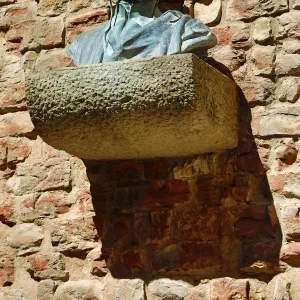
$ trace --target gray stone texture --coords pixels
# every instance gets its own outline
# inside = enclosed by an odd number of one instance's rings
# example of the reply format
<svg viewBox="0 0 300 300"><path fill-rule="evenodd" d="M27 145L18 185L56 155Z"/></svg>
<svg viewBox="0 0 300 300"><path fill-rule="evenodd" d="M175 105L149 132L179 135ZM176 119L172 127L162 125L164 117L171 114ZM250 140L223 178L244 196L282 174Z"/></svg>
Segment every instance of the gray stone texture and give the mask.
<svg viewBox="0 0 300 300"><path fill-rule="evenodd" d="M64 150L81 158L88 159L108 160L121 159L186 156L237 147L237 87L231 80L191 54L164 57L118 62L32 73L27 79L26 90L28 98L28 104L32 120L38 132L45 141L56 148Z"/></svg>

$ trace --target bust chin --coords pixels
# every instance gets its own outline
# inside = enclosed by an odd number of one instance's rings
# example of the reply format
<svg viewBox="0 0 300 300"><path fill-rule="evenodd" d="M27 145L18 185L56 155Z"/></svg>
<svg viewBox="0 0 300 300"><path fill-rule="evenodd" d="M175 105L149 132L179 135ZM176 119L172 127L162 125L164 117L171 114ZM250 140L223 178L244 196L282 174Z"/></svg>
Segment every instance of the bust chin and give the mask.
<svg viewBox="0 0 300 300"><path fill-rule="evenodd" d="M216 38L212 32L199 20L193 19L189 16L177 11L168 11L163 14L156 8L156 0L122 0L117 2L115 13L109 21L91 31L78 36L66 51L73 60L76 65L89 64L95 64L103 62L138 58L155 57L197 51L215 46L217 43Z"/></svg>

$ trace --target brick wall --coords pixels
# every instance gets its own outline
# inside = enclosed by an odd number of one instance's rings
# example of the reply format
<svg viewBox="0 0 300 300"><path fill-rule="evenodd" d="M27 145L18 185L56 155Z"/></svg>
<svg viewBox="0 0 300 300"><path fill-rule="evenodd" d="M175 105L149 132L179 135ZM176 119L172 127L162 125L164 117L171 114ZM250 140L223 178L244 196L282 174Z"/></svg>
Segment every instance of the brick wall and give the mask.
<svg viewBox="0 0 300 300"><path fill-rule="evenodd" d="M234 80L240 87L240 118L239 147L233 150L187 158L113 162L84 162L46 144L37 136L27 112L24 85L25 75L34 70L71 66L71 62L63 49L78 34L93 28L108 19L107 3L102 0L41 0L36 2L27 0L0 0L0 240L0 299L121 299L208 299L300 299L300 189L299 137L300 133L300 5L299 0L202 0L195 3L175 1L161 2L161 9L182 9L205 21L218 37L219 45L209 51L206 61Z"/></svg>

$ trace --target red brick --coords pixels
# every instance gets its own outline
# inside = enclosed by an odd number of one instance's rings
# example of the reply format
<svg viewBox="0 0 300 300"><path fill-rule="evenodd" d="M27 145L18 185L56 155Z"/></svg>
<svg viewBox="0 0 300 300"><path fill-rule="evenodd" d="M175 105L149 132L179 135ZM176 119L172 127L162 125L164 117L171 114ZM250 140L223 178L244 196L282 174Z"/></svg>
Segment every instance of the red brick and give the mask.
<svg viewBox="0 0 300 300"><path fill-rule="evenodd" d="M284 149L282 149L282 151L276 153L276 158L278 162L278 165L279 169L286 166L291 165L296 162L298 152L295 147L289 146L288 146Z"/></svg>
<svg viewBox="0 0 300 300"><path fill-rule="evenodd" d="M118 242L124 238L126 238L128 234L130 231L130 220L126 217L119 217L121 218L117 218L116 222L114 224L114 228L113 235L114 239Z"/></svg>
<svg viewBox="0 0 300 300"><path fill-rule="evenodd" d="M272 192L281 193L279 194L283 193L284 185L285 187L285 182L291 178L293 176L290 174L279 174L275 175L270 175L268 176L268 180L270 187L270 188Z"/></svg>
<svg viewBox="0 0 300 300"><path fill-rule="evenodd" d="M97 215L93 217L94 224L97 230L97 235L98 233L99 238L103 240L107 231L109 225L108 218L104 216L98 215Z"/></svg>
<svg viewBox="0 0 300 300"><path fill-rule="evenodd" d="M61 254L57 253L51 253L39 253L29 256L27 260L29 264L27 271L28 270L34 279L38 280L48 279L61 280L66 281L69 277L68 272L65 271L65 265L62 259Z"/></svg>
<svg viewBox="0 0 300 300"><path fill-rule="evenodd" d="M265 170L268 170L269 168L268 163L270 151L270 146L268 145L264 145L262 146L258 146L258 148L257 149L260 160Z"/></svg>
<svg viewBox="0 0 300 300"><path fill-rule="evenodd" d="M157 239L161 240L169 236L170 232L170 226L172 213L169 211L158 211L156 212L151 212L151 230L152 234L151 235L153 240Z"/></svg>
<svg viewBox="0 0 300 300"><path fill-rule="evenodd" d="M141 209L142 211L145 207L145 202L147 195L147 187L144 183L144 185L135 184L135 185L130 184L130 185L121 186L115 189L114 188L113 194L114 202L113 200L114 209L125 212L126 211L137 210Z"/></svg>
<svg viewBox="0 0 300 300"><path fill-rule="evenodd" d="M142 163L140 162L130 161L126 161L114 165L110 168L106 176L106 183L109 185L119 185L121 181L122 182L128 183L133 183L138 182L142 180L144 175L144 167Z"/></svg>
<svg viewBox="0 0 300 300"><path fill-rule="evenodd" d="M15 166L17 163L22 162L30 155L32 149L31 148L30 142L28 139L24 138L9 138L8 141L7 159L7 163L9 167Z"/></svg>
<svg viewBox="0 0 300 300"><path fill-rule="evenodd" d="M5 169L6 167L7 157L7 153L8 143L6 139L0 139L0 169Z"/></svg>
<svg viewBox="0 0 300 300"><path fill-rule="evenodd" d="M134 216L133 222L134 232L135 242L139 244L148 244L151 240L151 218L150 213L135 213Z"/></svg>
<svg viewBox="0 0 300 300"><path fill-rule="evenodd" d="M280 260L287 263L292 266L295 267L300 267L300 243L298 242L293 242L282 246L280 256Z"/></svg>
<svg viewBox="0 0 300 300"><path fill-rule="evenodd" d="M0 260L0 286L7 286L12 284L14 279L14 264L12 260L8 258L4 257L1 257Z"/></svg>
<svg viewBox="0 0 300 300"><path fill-rule="evenodd" d="M177 261L181 269L187 269L185 270L196 269L201 269L214 267L215 268L220 266L221 260L220 262L219 244L214 242L210 243L208 242L206 243L185 243L181 244L182 249L182 253L180 257L179 257Z"/></svg>
<svg viewBox="0 0 300 300"><path fill-rule="evenodd" d="M230 45L232 42L232 34L231 29L228 25L227 27L216 27L212 28L213 33L216 35L218 41L218 45L221 46L226 45Z"/></svg>
<svg viewBox="0 0 300 300"><path fill-rule="evenodd" d="M68 200L68 193L61 191L49 191L51 192L46 192L41 195L38 199L35 204L35 209L41 214L47 215L51 215L54 213L61 213L68 212L71 205L71 204Z"/></svg>
<svg viewBox="0 0 300 300"><path fill-rule="evenodd" d="M82 190L77 193L77 202L79 203L80 211L83 213L87 212L91 212L94 211L93 202L92 203L92 198L91 194L89 190Z"/></svg>
<svg viewBox="0 0 300 300"><path fill-rule="evenodd" d="M0 222L4 223L5 224L11 224L15 223L14 216L14 210L13 203L9 195L8 195L4 193L2 194L0 194Z"/></svg>
<svg viewBox="0 0 300 300"><path fill-rule="evenodd" d="M255 172L263 172L264 170L259 156L257 152L253 150L251 153L247 153L240 155L239 156L237 160L237 168L244 171Z"/></svg>
<svg viewBox="0 0 300 300"><path fill-rule="evenodd" d="M211 299L214 300L230 300L234 299L247 300L249 299L249 282L246 280L237 280L229 278L223 278L225 279L221 279L213 280L211 295Z"/></svg>
<svg viewBox="0 0 300 300"><path fill-rule="evenodd" d="M151 181L149 188L149 192L147 200L152 203L157 203L163 205L168 205L186 201L189 199L190 195L189 185L187 181L175 180L170 181L162 180Z"/></svg>
<svg viewBox="0 0 300 300"><path fill-rule="evenodd" d="M33 132L34 128L33 124L32 123L28 112L18 112L16 113L10 113L0 116L0 137L12 136L29 134Z"/></svg>
<svg viewBox="0 0 300 300"><path fill-rule="evenodd" d="M236 235L240 236L253 237L254 237L262 233L263 227L263 222L246 218L242 219L241 219L235 224L235 228L234 230Z"/></svg>
<svg viewBox="0 0 300 300"><path fill-rule="evenodd" d="M22 84L16 84L5 87L5 88L0 94L0 113L4 114L6 113L19 111L21 110L25 110L27 107L25 99L25 92L24 85Z"/></svg>
<svg viewBox="0 0 300 300"><path fill-rule="evenodd" d="M0 222L5 223L3 224L7 224L11 223L10 219L14 212L11 206L9 205L0 205Z"/></svg>
<svg viewBox="0 0 300 300"><path fill-rule="evenodd" d="M82 33L84 33L93 29L94 28L99 26L99 24L104 23L109 18L108 11L106 10L100 10L98 11L86 14L82 16L77 17L73 17L72 19L67 20L67 42L70 43L74 40L76 36Z"/></svg>
<svg viewBox="0 0 300 300"><path fill-rule="evenodd" d="M59 68L74 66L71 59L67 54L65 49L55 49L53 50L48 50L43 53L36 61L35 68L35 70L47 70Z"/></svg>
<svg viewBox="0 0 300 300"><path fill-rule="evenodd" d="M277 274L279 270L279 255L281 244L277 242L273 239L267 241L259 242L245 246L243 250L242 257L243 257L242 268L241 270L248 273L273 274Z"/></svg>
<svg viewBox="0 0 300 300"><path fill-rule="evenodd" d="M122 262L126 269L138 269L142 268L143 264L142 258L141 257L139 253L133 250L130 250L122 254Z"/></svg>
<svg viewBox="0 0 300 300"><path fill-rule="evenodd" d="M298 212L296 216L294 218L288 219L284 219L282 223L284 226L284 230L288 241L295 241L300 242L300 219L299 214L300 208L298 208Z"/></svg>
<svg viewBox="0 0 300 300"><path fill-rule="evenodd" d="M28 261L30 262L32 270L36 272L37 271L43 271L47 269L50 258L47 256L35 255L28 257Z"/></svg>
<svg viewBox="0 0 300 300"><path fill-rule="evenodd" d="M221 180L219 180L208 178L210 179L204 178L205 179L200 178L197 182L197 195L198 201L202 204L207 205L211 205L220 203L221 200L227 196L228 187L228 183Z"/></svg>
<svg viewBox="0 0 300 300"><path fill-rule="evenodd" d="M29 19L18 23L11 26L5 37L6 41L16 43L21 43L20 51L37 50L47 48L61 46L64 44L63 35L64 27L63 18L39 18L37 19Z"/></svg>
<svg viewBox="0 0 300 300"><path fill-rule="evenodd" d="M154 160L146 161L145 164L145 179L148 180L166 180L171 179L172 173L172 164L166 159L162 159L160 160Z"/></svg>
<svg viewBox="0 0 300 300"><path fill-rule="evenodd" d="M30 9L27 7L21 7L11 8L6 12L6 16L9 20L9 25L11 26L21 22L33 20L34 17L32 12L34 8L35 4L31 5Z"/></svg>
<svg viewBox="0 0 300 300"><path fill-rule="evenodd" d="M102 261L93 261L92 263L91 274L92 274L99 277L104 277L108 273L108 269L104 260L100 260Z"/></svg>
<svg viewBox="0 0 300 300"><path fill-rule="evenodd" d="M215 207L207 208L209 207L202 207L202 208L189 211L182 211L177 215L176 224L177 225L173 233L175 239L179 239L188 242L196 242L215 241L219 241L220 221L220 212L219 208Z"/></svg>

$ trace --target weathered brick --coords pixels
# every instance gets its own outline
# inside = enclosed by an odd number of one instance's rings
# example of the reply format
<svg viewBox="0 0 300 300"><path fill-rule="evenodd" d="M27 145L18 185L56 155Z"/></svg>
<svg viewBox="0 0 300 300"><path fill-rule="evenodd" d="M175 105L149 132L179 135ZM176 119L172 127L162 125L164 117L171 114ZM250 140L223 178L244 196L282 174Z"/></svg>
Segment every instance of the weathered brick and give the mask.
<svg viewBox="0 0 300 300"><path fill-rule="evenodd" d="M34 127L32 123L28 112L18 112L14 113L9 113L0 116L0 137L12 136L23 135L27 135L32 133L34 129Z"/></svg>
<svg viewBox="0 0 300 300"><path fill-rule="evenodd" d="M255 21L253 30L252 35L252 39L253 37L254 41L260 44L263 43L270 41L272 37L272 19L270 18L260 18Z"/></svg>
<svg viewBox="0 0 300 300"><path fill-rule="evenodd" d="M151 240L151 217L150 213L138 213L134 214L133 224L135 240L140 244L145 244L150 242Z"/></svg>
<svg viewBox="0 0 300 300"><path fill-rule="evenodd" d="M276 85L277 85L276 92L276 96L279 101L285 102L289 102L294 103L299 99L300 95L300 81L298 78L294 77L285 77L279 79Z"/></svg>
<svg viewBox="0 0 300 300"><path fill-rule="evenodd" d="M133 280L127 279L121 279L120 281L119 279L115 288L115 294L116 300L133 300L131 299L138 300L143 300L145 299L144 294L145 294L144 287L144 282L140 279L131 279Z"/></svg>
<svg viewBox="0 0 300 300"><path fill-rule="evenodd" d="M151 181L150 185L148 189L148 194L147 201L153 203L157 203L163 205L168 205L188 201L190 194L189 185L187 181L175 180L170 181L162 180L154 180L156 181Z"/></svg>
<svg viewBox="0 0 300 300"><path fill-rule="evenodd" d="M20 51L24 52L30 50L39 50L45 48L61 46L64 44L63 37L64 26L63 19L58 17L49 19L43 18L31 20L27 20L13 25L6 34L5 38L9 42L16 42L20 43Z"/></svg>
<svg viewBox="0 0 300 300"><path fill-rule="evenodd" d="M286 180L287 180L292 176L284 174L279 174L277 175L270 175L269 174L268 179L270 186L270 188L272 192L280 193L284 193L283 192L284 187Z"/></svg>
<svg viewBox="0 0 300 300"><path fill-rule="evenodd" d="M30 193L50 190L63 189L68 189L70 186L70 164L69 160L65 159L52 158L45 161L37 160L33 163L25 163L17 165L17 170L15 175L7 181L7 190L12 191L15 195L19 196Z"/></svg>
<svg viewBox="0 0 300 300"><path fill-rule="evenodd" d="M251 107L258 105L265 105L269 103L273 100L274 96L273 90L275 86L271 79L259 76L255 76L252 71L250 71L248 67L244 66L237 71L232 73L238 84L241 88L244 94L246 99Z"/></svg>
<svg viewBox="0 0 300 300"><path fill-rule="evenodd" d="M287 144L282 144L278 147L275 150L276 155L276 159L278 163L278 169L280 170L295 163L297 159L297 156L298 152L295 146L292 142Z"/></svg>
<svg viewBox="0 0 300 300"><path fill-rule="evenodd" d="M276 56L275 67L275 71L277 75L286 75L299 76L300 74L300 54L279 54Z"/></svg>
<svg viewBox="0 0 300 300"><path fill-rule="evenodd" d="M30 2L26 5L22 5L22 4L12 6L7 9L5 13L5 17L7 18L8 24L9 27L15 24L26 21L33 20L36 16L37 3L35 2Z"/></svg>
<svg viewBox="0 0 300 300"><path fill-rule="evenodd" d="M251 57L252 60L254 65L253 70L254 75L272 75L274 70L275 51L275 47L273 46L260 46L256 45L258 46L253 47Z"/></svg>
<svg viewBox="0 0 300 300"><path fill-rule="evenodd" d="M84 33L93 29L108 20L108 12L105 8L101 10L95 11L91 13L85 13L85 14L67 19L66 25L67 35L67 42L69 43L73 41L78 34Z"/></svg>
<svg viewBox="0 0 300 300"><path fill-rule="evenodd" d="M221 263L220 259L219 246L218 242L210 242L198 243L193 242L193 243L181 243L182 250L182 254L178 258L177 262L179 268L184 269L192 269L201 270L206 269L207 274L209 274L208 269L213 268L214 272L219 268Z"/></svg>
<svg viewBox="0 0 300 300"><path fill-rule="evenodd" d="M54 297L55 300L59 300L63 299L70 300L79 300L86 299L103 300L104 298L104 286L102 282L96 282L89 280L80 280L76 281L70 281L63 283L59 286L55 292Z"/></svg>
<svg viewBox="0 0 300 300"><path fill-rule="evenodd" d="M283 245L280 254L280 259L285 262L294 267L300 267L300 243L294 242L292 242L285 245Z"/></svg>
<svg viewBox="0 0 300 300"><path fill-rule="evenodd" d="M230 26L231 27L232 37L232 42L234 43L241 42L249 40L250 36L250 28L248 24L243 22L232 22Z"/></svg>
<svg viewBox="0 0 300 300"><path fill-rule="evenodd" d="M1 169L6 167L7 157L7 150L8 146L7 139L0 139L0 167Z"/></svg>
<svg viewBox="0 0 300 300"><path fill-rule="evenodd" d="M206 205L211 205L220 203L222 199L226 197L227 196L228 186L228 182L216 179L204 178L200 177L197 182L197 198L199 202L200 203Z"/></svg>
<svg viewBox="0 0 300 300"><path fill-rule="evenodd" d="M247 273L258 274L276 274L280 271L279 256L281 245L282 244L273 239L270 240L255 242L244 246L242 253L243 260L241 270Z"/></svg>
<svg viewBox="0 0 300 300"><path fill-rule="evenodd" d="M288 136L299 135L300 129L300 110L295 106L291 111L290 107L281 105L277 105L266 109L262 109L256 112L261 116L254 115L253 121L257 123L252 125L256 127L254 133L258 135L266 137L269 136Z"/></svg>
<svg viewBox="0 0 300 300"><path fill-rule="evenodd" d="M227 44L223 45L217 46L209 50L209 53L213 60L208 62L214 67L223 73L227 75L236 70L239 69L239 68L241 64L238 55L234 50L231 44ZM228 36L225 36L221 41L225 43L229 42L227 41Z"/></svg>
<svg viewBox="0 0 300 300"><path fill-rule="evenodd" d="M53 191L49 192L46 192L41 195L37 200L35 203L35 210L37 211L39 215L46 216L54 216L57 214L65 213L69 211L70 206L73 204L75 199L71 197L69 197L68 193L61 191Z"/></svg>
<svg viewBox="0 0 300 300"><path fill-rule="evenodd" d="M293 241L300 242L300 219L299 214L300 208L298 208L298 211L293 218L282 220L282 224L283 230L286 236L286 239L289 241Z"/></svg>
<svg viewBox="0 0 300 300"><path fill-rule="evenodd" d="M31 144L29 139L25 138L8 138L7 149L7 162L8 166L13 166L17 164L18 163L22 162L30 155L31 151Z"/></svg>
<svg viewBox="0 0 300 300"><path fill-rule="evenodd" d="M265 170L266 170L270 169L270 165L269 161L270 153L271 153L270 148L271 148L269 144L265 143L263 143L258 145L257 146L257 151L261 162Z"/></svg>
<svg viewBox="0 0 300 300"><path fill-rule="evenodd" d="M50 1L48 0L41 0L39 3L38 7L38 11L39 15L46 16L55 16L65 12L67 8L67 1L61 0Z"/></svg>
<svg viewBox="0 0 300 300"><path fill-rule="evenodd" d="M254 237L262 233L263 227L263 222L246 218L242 218L244 219L240 219L235 225L235 229L234 230L237 235L249 237Z"/></svg>
<svg viewBox="0 0 300 300"><path fill-rule="evenodd" d="M44 238L44 231L42 227L34 225L35 224L29 224L23 223L25 224L20 224L13 227L12 230L7 239L8 244L12 247L26 249L31 247L40 246Z"/></svg>
<svg viewBox="0 0 300 300"><path fill-rule="evenodd" d="M173 299L180 300L184 298L187 294L188 293L188 289L192 287L190 284L184 281L180 280L173 280L165 278L161 279L151 281L148 287L151 293L159 299Z"/></svg>
<svg viewBox="0 0 300 300"><path fill-rule="evenodd" d="M298 38L299 40L300 32L300 20L299 22L300 16L300 12L292 10L289 12L281 15L276 19L277 21L275 32L275 35L277 39L281 39L286 37L293 38Z"/></svg>
<svg viewBox="0 0 300 300"><path fill-rule="evenodd" d="M230 26L226 26L228 27L220 27L212 28L213 33L215 34L217 38L218 44L220 46L230 45L232 42L232 31Z"/></svg>
<svg viewBox="0 0 300 300"><path fill-rule="evenodd" d="M270 300L289 299L297 299L300 291L298 281L299 283L299 270L300 269L296 268L283 273L276 276L269 282L265 290L265 298L266 300Z"/></svg>
<svg viewBox="0 0 300 300"><path fill-rule="evenodd" d="M24 78L24 74L22 68L21 62L20 55L11 53L4 52L4 47L0 48L0 52L2 56L2 58L0 62L0 80L1 84L0 86L1 90L0 90L2 95L3 91L5 95L5 92L6 88L14 87L15 86L19 87L21 82L23 82Z"/></svg>
<svg viewBox="0 0 300 300"><path fill-rule="evenodd" d="M14 266L14 262L10 259L6 257L1 257L0 260L0 286L8 286L12 284L14 280L14 273L15 269ZM1 297L1 293L0 295Z"/></svg>
<svg viewBox="0 0 300 300"><path fill-rule="evenodd" d="M106 276L109 271L106 264L105 260L100 260L102 261L93 261L92 264L91 270L91 274L99 277L103 277Z"/></svg>
<svg viewBox="0 0 300 300"><path fill-rule="evenodd" d="M53 297L56 287L57 289L57 285L54 280L48 279L44 279L46 280L40 280L42 281L38 282L37 293L37 298L40 300L49 300L53 299Z"/></svg>
<svg viewBox="0 0 300 300"><path fill-rule="evenodd" d="M155 212L151 212L151 236L154 241L156 239L161 240L169 236L171 231L171 221L172 213L169 211L153 211Z"/></svg>
<svg viewBox="0 0 300 300"><path fill-rule="evenodd" d="M219 213L219 209L215 207L207 208L209 207L202 207L204 208L186 211L182 211L177 215L175 216L176 224L177 225L173 230L173 234L174 238L179 240L183 240L187 242L192 242L219 241L220 222Z"/></svg>
<svg viewBox="0 0 300 300"><path fill-rule="evenodd" d="M227 18L229 21L244 20L251 20L258 17L264 16L268 16L276 14L280 12L288 11L288 0L268 0L263 3L263 6L259 0L230 0L227 5Z"/></svg>
<svg viewBox="0 0 300 300"><path fill-rule="evenodd" d="M52 279L57 280L67 280L69 276L65 269L65 265L62 259L62 255L58 253L40 253L35 254L28 257L29 266L27 270L29 271L36 280Z"/></svg>
<svg viewBox="0 0 300 300"><path fill-rule="evenodd" d="M16 0L1 0L0 2L0 6L10 4L12 4L16 2Z"/></svg>
<svg viewBox="0 0 300 300"><path fill-rule="evenodd" d="M210 283L202 284L202 283L197 286L193 288L189 289L187 294L184 298L184 300L205 300L210 299L211 293L211 287Z"/></svg>
<svg viewBox="0 0 300 300"><path fill-rule="evenodd" d="M22 84L11 84L13 85L8 85L3 87L3 90L1 86L0 89L0 114L4 114L12 112L21 111L26 109L25 94L24 85Z"/></svg>
<svg viewBox="0 0 300 300"><path fill-rule="evenodd" d="M284 53L289 54L299 54L300 50L300 41L297 39L293 39L287 38L282 41L281 49Z"/></svg>
<svg viewBox="0 0 300 300"><path fill-rule="evenodd" d="M194 4L193 10L194 14L194 18L200 19L204 24L208 25L212 25L217 23L220 21L222 13L222 5L221 0L213 0L208 6L207 3L202 3L199 1Z"/></svg>
<svg viewBox="0 0 300 300"><path fill-rule="evenodd" d="M246 280L237 280L229 278L225 278L223 279L219 279L213 280L212 286L211 299L214 300L240 299L245 300L249 299L249 282Z"/></svg>
<svg viewBox="0 0 300 300"><path fill-rule="evenodd" d="M18 209L16 213L17 214L19 219L23 222L34 222L34 220L38 217L35 212L34 207L36 200L37 196L34 194L29 194L24 196L23 196L18 199L19 205Z"/></svg>
<svg viewBox="0 0 300 300"><path fill-rule="evenodd" d="M81 218L83 217L75 217L77 218L65 219L61 219L54 221L52 225L51 236L51 241L56 250L66 255L80 256L85 256L89 250L93 249L97 245L96 238L97 240L97 235L93 221L91 217Z"/></svg>
<svg viewBox="0 0 300 300"><path fill-rule="evenodd" d="M134 250L129 250L123 253L122 254L122 262L125 268L129 270L136 269L142 269L144 264L142 258L139 252Z"/></svg>
<svg viewBox="0 0 300 300"><path fill-rule="evenodd" d="M43 51L42 52L41 56L37 59L35 69L38 70L46 70L65 67L68 67L72 65L72 61L70 57L66 53L65 49L57 49L53 50L49 50Z"/></svg>

